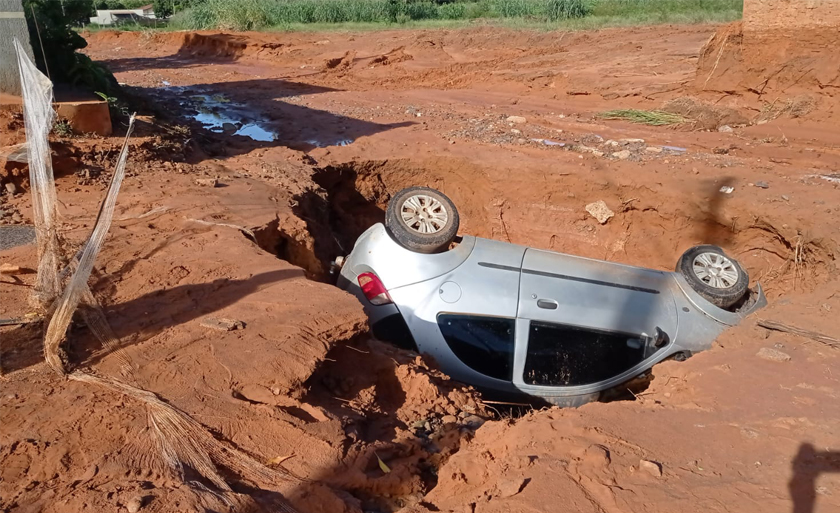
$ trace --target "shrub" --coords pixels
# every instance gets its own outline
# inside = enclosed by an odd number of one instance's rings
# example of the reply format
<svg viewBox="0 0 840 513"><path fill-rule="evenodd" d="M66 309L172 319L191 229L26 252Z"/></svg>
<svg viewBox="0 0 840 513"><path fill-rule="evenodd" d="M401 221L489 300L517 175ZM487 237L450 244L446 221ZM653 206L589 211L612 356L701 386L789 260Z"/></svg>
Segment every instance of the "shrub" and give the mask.
<svg viewBox="0 0 840 513"><path fill-rule="evenodd" d="M568 19L585 17L591 13L591 9L586 0L548 0L546 8L547 10L546 15L549 20L554 21Z"/></svg>
<svg viewBox="0 0 840 513"><path fill-rule="evenodd" d="M23 5L37 67L48 74L54 83L68 83L85 86L90 89L115 93L119 88L116 80L108 70L76 51L87 46L87 42L73 30L71 26L87 22L93 9L93 0L79 0L63 3L52 0L24 0Z"/></svg>

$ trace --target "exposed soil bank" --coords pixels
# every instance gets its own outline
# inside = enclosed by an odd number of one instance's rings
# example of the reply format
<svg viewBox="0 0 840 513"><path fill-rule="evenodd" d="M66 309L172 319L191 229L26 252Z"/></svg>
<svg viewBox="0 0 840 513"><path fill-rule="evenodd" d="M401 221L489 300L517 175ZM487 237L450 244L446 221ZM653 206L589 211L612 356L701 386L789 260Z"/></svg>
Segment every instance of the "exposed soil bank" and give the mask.
<svg viewBox="0 0 840 513"><path fill-rule="evenodd" d="M483 423L497 405L483 404L472 390L448 379L421 357L368 341L366 322L358 301L323 282L330 259L350 251L357 234L381 217L388 199L403 186L424 185L440 188L458 204L464 233L659 269L671 269L684 249L699 243L719 244L741 261L772 299L760 316L837 337L834 317L840 303L837 275L837 182L840 140L830 88L806 88L819 109L768 110L754 93L704 91L696 85L698 61L717 26L623 28L570 34L489 29L308 34L96 33L88 53L107 64L160 114L140 123L116 219L91 283L138 368L139 384L186 412L222 442L298 479L265 487L225 474L249 509L275 511L282 496L301 511L549 511L562 504L577 511L749 511L759 505L768 512L831 511L839 507L838 466L836 350L815 342L758 328L753 318L723 335L711 352L654 367L650 388L625 401L561 411L554 409ZM68 513L86 509L159 511L226 510L231 506L207 501L165 470L151 444L145 411L119 395L52 376L41 361L40 330L1 327L0 510ZM80 137L56 142L60 206L71 247L88 236L119 140ZM218 95L255 113L274 138L264 141L202 128L184 94ZM671 128L602 121L595 114L613 108L654 108L692 96L703 108L692 124ZM68 363L116 376L120 363L97 345L81 323L67 335ZM0 196L3 223L24 224L32 219L25 165L9 163L0 178L21 190ZM2 277L0 318L24 316L32 273L13 283ZM29 244L0 252L1 262L33 269L36 250ZM22 142L20 118L2 117L1 146ZM603 225L586 213L585 205L602 199L616 215ZM244 329L220 332L201 325L208 316L239 320ZM761 348L787 354L771 361L757 355Z"/></svg>

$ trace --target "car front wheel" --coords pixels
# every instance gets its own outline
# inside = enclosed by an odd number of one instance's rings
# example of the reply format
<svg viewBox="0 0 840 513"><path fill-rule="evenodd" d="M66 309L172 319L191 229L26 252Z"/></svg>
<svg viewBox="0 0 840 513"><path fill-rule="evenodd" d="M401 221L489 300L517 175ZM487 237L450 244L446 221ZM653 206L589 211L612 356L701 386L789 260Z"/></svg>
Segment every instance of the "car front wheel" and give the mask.
<svg viewBox="0 0 840 513"><path fill-rule="evenodd" d="M699 295L718 307L725 309L730 308L743 298L747 290L749 282L749 275L736 260L727 256L720 247L710 245L703 245L693 247L686 251L679 260L676 269Z"/></svg>
<svg viewBox="0 0 840 513"><path fill-rule="evenodd" d="M391 198L386 211L385 226L395 240L406 249L421 253L433 253L446 250L455 238L459 227L459 214L453 202L446 196L437 190L425 187L410 187L400 191Z"/></svg>

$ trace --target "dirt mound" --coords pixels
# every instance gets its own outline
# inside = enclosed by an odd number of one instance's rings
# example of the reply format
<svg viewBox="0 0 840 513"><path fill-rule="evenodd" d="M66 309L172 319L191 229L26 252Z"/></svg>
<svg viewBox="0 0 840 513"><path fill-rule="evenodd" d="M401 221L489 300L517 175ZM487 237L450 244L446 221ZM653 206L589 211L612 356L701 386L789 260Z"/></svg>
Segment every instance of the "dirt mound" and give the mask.
<svg viewBox="0 0 840 513"><path fill-rule="evenodd" d="M371 62L372 65L378 65L387 66L406 61L413 60L413 56L405 51L405 47L401 46L379 56L374 58Z"/></svg>
<svg viewBox="0 0 840 513"><path fill-rule="evenodd" d="M721 26L701 50L694 86L701 91L719 91L735 94L754 95L761 99L774 99L780 96L794 96L802 93L832 96L832 90L840 86L840 56L833 50L840 42L840 36L836 31L818 28L798 31L772 30L746 30L740 22Z"/></svg>
<svg viewBox="0 0 840 513"><path fill-rule="evenodd" d="M443 190L459 206L464 233L598 258L612 258L626 263L670 270L686 248L703 242L719 244L739 259L773 296L793 286L813 288L837 275L835 258L840 251L827 228L808 222L807 215L795 221L788 215L755 205L738 207L720 196L721 181L704 183L703 195L675 191L655 191L619 180L608 189L610 180L594 183L589 176L544 175L550 191L577 191L571 196L537 190L529 177L510 176L507 168L488 164L480 166L466 159L431 158L348 162L314 170L313 181L318 185L295 196L294 220L272 225L273 240L266 248L277 247L282 258L289 258L321 277L334 257L345 254L359 235L372 224L383 221L388 199L400 189L420 183ZM588 200L602 199L618 208L617 216L604 226L584 212ZM488 177L476 183L475 176ZM597 236L608 242L594 242ZM562 205L572 202L577 208ZM547 201L553 208L544 208Z"/></svg>
<svg viewBox="0 0 840 513"><path fill-rule="evenodd" d="M578 409L537 411L509 423L488 423L441 468L438 486L426 497L426 505L410 511L553 511L558 503L574 503L576 511L591 512L649 511L706 511L726 504L726 511L750 510L755 499L769 512L789 512L791 503L804 511L829 512L840 506L838 498L831 492L838 479L822 473L836 468L836 452L813 447L810 441L819 439L832 448L840 444L837 433L826 433L804 413L813 405L826 405L830 394L837 394L836 382L828 375L812 375L809 362L817 361L826 371L838 362L837 350L799 338L766 332L749 322L722 335L718 347L682 363L667 362L656 367L651 387L630 402L587 405ZM835 283L809 295L796 296L788 303L771 307L761 315L771 318L786 318L795 323L828 333L833 323L831 311L839 303ZM790 358L784 362L763 359L761 348L771 348ZM825 304L829 307L802 314L795 303ZM744 449L750 456L733 461L731 450ZM830 418L840 418L840 410L831 407ZM766 376L775 383L771 387L759 383ZM720 486L732 479L738 486Z"/></svg>
<svg viewBox="0 0 840 513"><path fill-rule="evenodd" d="M690 97L681 97L665 102L661 110L681 115L688 119L692 127L696 129L715 130L722 126L742 126L749 123L748 119L735 109L713 105Z"/></svg>

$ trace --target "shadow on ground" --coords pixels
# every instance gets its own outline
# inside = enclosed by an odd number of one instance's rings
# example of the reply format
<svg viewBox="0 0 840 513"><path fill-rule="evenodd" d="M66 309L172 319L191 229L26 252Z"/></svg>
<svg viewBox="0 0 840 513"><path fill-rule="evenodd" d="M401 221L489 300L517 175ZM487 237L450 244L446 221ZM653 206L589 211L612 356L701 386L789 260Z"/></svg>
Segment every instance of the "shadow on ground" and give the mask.
<svg viewBox="0 0 840 513"><path fill-rule="evenodd" d="M840 451L819 451L811 443L802 443L792 463L792 478L788 485L793 505L792 513L815 513L817 493L817 480L820 475L828 473L840 473Z"/></svg>

